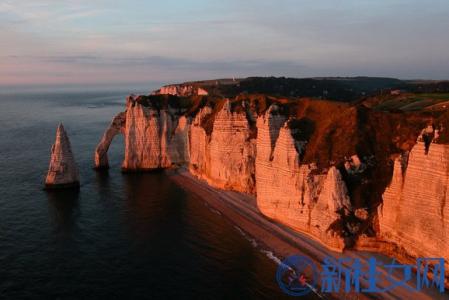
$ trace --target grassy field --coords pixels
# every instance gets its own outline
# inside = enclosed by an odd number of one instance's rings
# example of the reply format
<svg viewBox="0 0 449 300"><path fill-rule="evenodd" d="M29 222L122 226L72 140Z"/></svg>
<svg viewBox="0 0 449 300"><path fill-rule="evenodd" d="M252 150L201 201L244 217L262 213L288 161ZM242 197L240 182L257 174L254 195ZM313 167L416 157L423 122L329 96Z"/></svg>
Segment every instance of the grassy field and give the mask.
<svg viewBox="0 0 449 300"><path fill-rule="evenodd" d="M387 98L379 104L375 106L376 109L381 110L399 110L406 111L429 110L444 110L449 107L449 93L424 93L422 94L406 94L400 95L395 97Z"/></svg>

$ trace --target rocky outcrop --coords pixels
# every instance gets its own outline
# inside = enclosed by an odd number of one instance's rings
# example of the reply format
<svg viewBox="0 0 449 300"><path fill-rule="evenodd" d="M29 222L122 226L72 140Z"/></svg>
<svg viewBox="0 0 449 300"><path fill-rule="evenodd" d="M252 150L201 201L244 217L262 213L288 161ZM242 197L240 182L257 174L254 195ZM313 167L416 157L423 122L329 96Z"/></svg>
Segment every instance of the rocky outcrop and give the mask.
<svg viewBox="0 0 449 300"><path fill-rule="evenodd" d="M415 257L440 257L449 258L449 146L435 143L428 144L424 141L418 141L409 154L405 153L395 159L393 176L390 184L383 194L383 204L378 207L379 230L378 234L381 239L399 246L409 255Z"/></svg>
<svg viewBox="0 0 449 300"><path fill-rule="evenodd" d="M250 193L254 193L255 185L254 179L255 159L256 155L255 150L256 146L255 139L250 139L250 126L245 111L235 112L231 111L231 106L229 100L226 100L223 106L213 117L213 125L211 135L205 138L207 154L204 156L208 158L203 166L203 175L199 176L205 179L212 185L220 188L231 189L238 191Z"/></svg>
<svg viewBox="0 0 449 300"><path fill-rule="evenodd" d="M255 139L251 137L251 131L250 126L245 110L238 112L233 112L229 100L226 100L221 108L214 112L210 107L205 107L198 113L193 122L191 132L190 155L191 153L189 168L192 174L207 181L210 185L225 189L230 189L242 192L251 193L255 193L255 183L254 178L255 168L256 146ZM203 124L213 121L211 133L206 132Z"/></svg>
<svg viewBox="0 0 449 300"><path fill-rule="evenodd" d="M71 148L70 142L66 132L62 124L59 124L56 134L56 138L51 150L51 157L48 171L45 182L45 188L49 189L66 188L79 187L79 172Z"/></svg>
<svg viewBox="0 0 449 300"><path fill-rule="evenodd" d="M209 144L210 140L202 124L209 118L212 113L212 107L206 106L201 108L194 118L191 125L190 134L190 138L189 151L190 155L188 164L190 172L196 176L201 178L206 177L207 171L210 165L210 155Z"/></svg>
<svg viewBox="0 0 449 300"><path fill-rule="evenodd" d="M424 123L431 119L425 115L375 111L364 106L309 99L287 99L256 94L250 95L244 94L228 99L216 96L181 96L157 95L131 97L127 99L126 111L116 116L96 150L96 166L107 166L106 152L113 136L120 132L125 136L125 156L122 166L124 170L151 170L185 165L193 175L206 181L212 186L256 195L257 205L262 214L316 239L333 249L340 250L362 240L401 245L412 256L449 256L446 230L448 214L446 200L449 172L446 145L435 144L435 139L442 143L449 137L432 126L421 132ZM395 161L393 169L391 158L411 150ZM421 139L416 143L416 138L421 133Z"/></svg>
<svg viewBox="0 0 449 300"><path fill-rule="evenodd" d="M131 103L127 107L126 113L125 140L125 157L122 166L123 170L146 170L161 168L162 153L161 148L161 135L162 127L160 115L160 111L152 108L143 106L133 99Z"/></svg>
<svg viewBox="0 0 449 300"><path fill-rule="evenodd" d="M189 161L189 143L190 121L188 117L180 114L179 109L174 109L169 106L162 108L153 108L140 97L129 95L127 99L126 111L116 115L107 129L96 149L94 161L96 169L108 168L109 164L107 154L108 149L114 137L120 133L124 135L125 141L125 157L122 163L122 169L126 171L149 170L174 166L184 164Z"/></svg>
<svg viewBox="0 0 449 300"><path fill-rule="evenodd" d="M197 95L202 96L208 95L208 93L205 89L198 86L190 85L180 84L178 85L170 85L164 86L154 92L153 93L153 94L158 95L158 94L163 95L173 95L186 97L191 96Z"/></svg>
<svg viewBox="0 0 449 300"><path fill-rule="evenodd" d="M151 170L186 164L192 174L208 182L211 186L243 192L257 195L257 204L261 212L271 218L310 235L336 250L342 250L345 245L340 227L341 220L350 212L351 207L346 186L339 171L334 167L324 170L320 170L312 163L301 164L300 157L306 146L308 135L301 136L301 132L289 127L290 121L279 104L272 104L261 116L259 114L262 103L250 103L243 99L234 101L227 99L200 107L193 114L181 113L169 105L161 105L158 99L130 96L127 100L126 112L116 116L97 148L96 161L105 166L105 152L113 136L119 132L125 135L125 156L122 166L123 170Z"/></svg>
<svg viewBox="0 0 449 300"><path fill-rule="evenodd" d="M139 102L139 98L130 98L127 106L126 115L126 125L124 130L125 140L125 157L122 166L122 170L149 170L161 168L165 168L186 163L188 160L189 121L187 117L175 115L175 111L169 106L162 109L156 109L151 106L147 106Z"/></svg>
<svg viewBox="0 0 449 300"><path fill-rule="evenodd" d="M341 233L335 230L330 226L342 220L341 216L351 209L351 205L346 187L339 172L335 167L331 167L327 173L317 172L316 166L312 164L300 164L300 154L297 149L295 141L284 117L277 113L277 106L272 106L264 116L259 117L257 123L258 129L256 171L257 195L257 204L261 212L265 215L287 225L292 228L308 234L324 243L329 247L340 251L345 245Z"/></svg>
<svg viewBox="0 0 449 300"><path fill-rule="evenodd" d="M187 116L175 116L166 111L162 111L161 114L162 131L161 138L161 148L162 152L161 163L161 167L165 168L175 166L180 166L186 164L189 160L189 142L190 120Z"/></svg>

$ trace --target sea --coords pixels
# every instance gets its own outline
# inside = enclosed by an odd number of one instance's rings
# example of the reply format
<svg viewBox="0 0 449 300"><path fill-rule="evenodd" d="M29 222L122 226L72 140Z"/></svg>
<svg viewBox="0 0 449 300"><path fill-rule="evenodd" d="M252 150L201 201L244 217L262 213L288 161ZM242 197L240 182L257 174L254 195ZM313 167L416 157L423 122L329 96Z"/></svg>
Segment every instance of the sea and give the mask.
<svg viewBox="0 0 449 300"><path fill-rule="evenodd" d="M93 158L96 145L115 114L124 110L127 92L106 90L100 91L91 90L87 92L73 91L52 91L0 93L0 299L276 299L291 298L284 294L276 283L275 276L277 265L265 249L260 248L220 215L210 210L203 200L180 189L164 172L150 173L122 173L120 168L124 153L124 140L120 135L115 138L109 151L110 169L104 173L93 170ZM80 170L81 186L79 192L73 190L52 192L42 190L57 126L61 121L65 126ZM312 299L313 296L305 296L300 299Z"/></svg>

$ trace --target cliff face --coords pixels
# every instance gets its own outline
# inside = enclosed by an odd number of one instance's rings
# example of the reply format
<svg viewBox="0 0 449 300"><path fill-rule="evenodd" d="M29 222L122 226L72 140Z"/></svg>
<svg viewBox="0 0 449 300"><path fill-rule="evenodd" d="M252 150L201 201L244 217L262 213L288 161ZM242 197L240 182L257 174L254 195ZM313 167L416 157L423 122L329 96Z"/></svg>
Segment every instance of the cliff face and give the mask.
<svg viewBox="0 0 449 300"><path fill-rule="evenodd" d="M154 92L154 94L167 95L188 96L198 95L202 96L204 95L208 95L208 92L203 88L197 86L191 85L179 84L181 85L169 85L161 87L160 89Z"/></svg>
<svg viewBox="0 0 449 300"><path fill-rule="evenodd" d="M231 111L231 106L229 100L225 100L222 107L215 108L215 113L210 107L205 107L200 111L195 119L191 130L190 157L189 169L195 175L205 180L210 184L216 187L250 193L255 193L254 171L255 167L255 139L251 137L251 129L245 111L237 112ZM211 127L211 132L208 132L207 126Z"/></svg>
<svg viewBox="0 0 449 300"><path fill-rule="evenodd" d="M107 166L107 149L114 135L123 132L125 139L125 156L122 166L123 170L149 170L182 165L188 166L190 172L215 187L234 190L257 195L257 204L261 212L271 218L310 235L337 250L345 246L340 228L343 218L352 210L347 189L340 173L335 167L319 171L315 165L310 163L302 164L300 158L306 143L307 136L303 136L303 141L294 138L297 130L289 127L290 122L281 104L273 104L267 108L269 102L255 102L250 99L222 100L215 103L206 104L190 114L170 106L170 104L159 105L151 98L130 96L127 100L126 111L117 115L105 133L96 151L96 167Z"/></svg>
<svg viewBox="0 0 449 300"><path fill-rule="evenodd" d="M194 97L159 95L132 97L127 98L126 112L117 114L96 150L96 166L107 166L106 152L113 136L119 132L125 135L125 156L122 166L124 170L150 170L184 165L193 174L215 187L254 194L261 213L296 230L303 232L336 250L350 246L361 237L399 245L409 256L449 256L446 227L449 213L446 203L449 169L447 157L449 146L428 142L437 139L440 143L447 138L431 129L421 131L429 119L418 114L386 113L371 110L363 106L308 99L293 99L244 94L228 99L214 96ZM416 142L420 132L422 141Z"/></svg>
<svg viewBox="0 0 449 300"><path fill-rule="evenodd" d="M332 224L341 221L341 215L351 208L347 190L339 171L335 167L331 167L326 173L313 173L318 168L313 164L301 164L297 143L292 136L292 131L287 125L285 117L278 113L278 107L273 104L264 116L260 116L257 121L258 132L257 145L256 173L257 193L257 204L261 212L267 216L300 231L308 233L334 249L338 250L344 248L344 242L342 236L331 228Z"/></svg>
<svg viewBox="0 0 449 300"><path fill-rule="evenodd" d="M189 119L185 116L179 116L179 110L173 109L169 105L161 109L152 107L141 98L134 96L127 97L127 104L126 111L118 114L112 121L110 125L104 134L95 152L95 168L103 168L108 166L107 151L114 136L121 132L125 138L125 157L122 164L122 169L126 171L149 170L161 168L165 168L186 163L189 159Z"/></svg>
<svg viewBox="0 0 449 300"><path fill-rule="evenodd" d="M191 173L198 177L204 178L208 178L208 170L210 165L210 161L209 138L207 135L205 129L201 125L212 113L211 107L205 105L196 115L193 120L190 130L190 140L189 149L190 153L189 162L188 166Z"/></svg>
<svg viewBox="0 0 449 300"><path fill-rule="evenodd" d="M449 258L449 145L431 143L426 153L426 144L420 140L408 154L404 154L395 159L393 177L390 184L383 194L383 204L378 207L379 229L379 236L384 240L395 244L402 248L408 254L414 257L442 257Z"/></svg>
<svg viewBox="0 0 449 300"><path fill-rule="evenodd" d="M125 157L121 168L127 170L135 170L156 169L161 167L162 157L166 155L166 151L162 151L161 147L162 133L162 128L166 129L168 127L164 123L168 120L164 117L165 113L154 109L145 107L137 103L134 99L127 108L126 115L125 140Z"/></svg>
<svg viewBox="0 0 449 300"><path fill-rule="evenodd" d="M206 172L210 181L213 181L213 185L222 188L232 189L243 192L253 193L255 185L254 179L256 150L255 139L250 139L250 125L246 116L245 111L239 112L231 112L231 108L229 100L227 100L220 111L216 114L210 139L209 147L210 155L210 166Z"/></svg>
<svg viewBox="0 0 449 300"><path fill-rule="evenodd" d="M108 159L107 152L112 141L115 136L120 133L124 134L125 132L126 116L126 112L121 112L114 117L109 126L103 135L102 138L95 151L95 168L100 169L105 168L109 168L109 163Z"/></svg>

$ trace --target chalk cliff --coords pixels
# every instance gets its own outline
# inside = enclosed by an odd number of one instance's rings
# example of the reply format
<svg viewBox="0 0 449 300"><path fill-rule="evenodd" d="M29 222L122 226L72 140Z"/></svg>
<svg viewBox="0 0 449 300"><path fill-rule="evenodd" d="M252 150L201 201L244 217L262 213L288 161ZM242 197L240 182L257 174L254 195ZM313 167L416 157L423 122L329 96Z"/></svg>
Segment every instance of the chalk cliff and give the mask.
<svg viewBox="0 0 449 300"><path fill-rule="evenodd" d="M58 124L55 142L51 149L51 157L48 171L45 182L45 188L49 189L58 188L64 188L79 187L79 172L71 148L70 142L66 132L62 124Z"/></svg>
<svg viewBox="0 0 449 300"><path fill-rule="evenodd" d="M409 153L404 153L395 159L392 179L390 184L386 189L383 195L383 203L378 207L379 229L379 237L385 241L393 243L399 247L408 255L415 257L442 257L449 258L449 145L431 143L428 149L423 141L419 141Z"/></svg>
<svg viewBox="0 0 449 300"><path fill-rule="evenodd" d="M254 192L255 183L254 176L256 149L255 138L251 139L251 129L246 114L245 107L243 107L241 112L232 112L230 101L227 99L224 105L215 118L212 131L210 145L210 154L211 160L210 177L216 182L215 185L224 188L228 188L244 192L250 193Z"/></svg>
<svg viewBox="0 0 449 300"><path fill-rule="evenodd" d="M365 239L378 244L386 243L397 245L409 256L443 256L449 259L447 189L449 185L449 140L447 135L426 126L435 117L417 112L403 113L374 110L363 105L304 98L288 98L244 93L230 98L214 95L199 95L178 87L167 87L150 96L129 96L125 110L114 118L96 150L95 163L98 168L108 165L106 153L113 136L121 132L125 139L125 156L121 167L126 171L147 170L184 166L195 176L208 182L211 186L238 191L255 195L260 212L270 218L306 234L336 250L357 245ZM449 123L440 128L449 128Z"/></svg>
<svg viewBox="0 0 449 300"><path fill-rule="evenodd" d="M122 164L122 169L126 171L149 170L161 168L165 168L186 163L188 160L189 121L187 117L180 114L179 109L173 108L168 104L163 107L155 108L148 103L145 98L132 95L127 98L126 111L120 113L114 117L110 125L105 132L95 152L95 168L104 168L108 166L107 151L111 142L115 135L122 133L125 138L125 157Z"/></svg>
<svg viewBox="0 0 449 300"><path fill-rule="evenodd" d="M186 96L201 95L199 96L207 95L209 95L208 94L207 90L201 87L193 85L184 84L181 84L177 85L169 85L161 87L160 89L153 92L153 94L158 95L158 94L163 95L169 95Z"/></svg>
<svg viewBox="0 0 449 300"><path fill-rule="evenodd" d="M293 137L292 132L284 116L278 113L278 105L272 105L263 116L259 117L257 121L258 131L256 165L257 204L261 212L267 216L298 230L309 234L336 250L344 249L345 244L342 236L330 226L341 221L341 216L351 209L347 188L338 170L333 166L326 172L317 172L317 167L313 164L301 164L298 143Z"/></svg>
<svg viewBox="0 0 449 300"><path fill-rule="evenodd" d="M191 173L198 177L207 178L207 171L210 164L209 138L204 127L202 126L210 116L212 113L212 107L206 106L201 108L194 118L191 125L190 132L190 137L189 152L190 154L188 166Z"/></svg>
<svg viewBox="0 0 449 300"><path fill-rule="evenodd" d="M126 113L122 112L114 117L109 126L103 135L102 138L95 151L95 168L99 169L104 168L109 168L109 163L108 159L107 152L112 141L115 136L120 133L124 133L126 121Z"/></svg>
<svg viewBox="0 0 449 300"><path fill-rule="evenodd" d="M234 99L221 99L214 101L199 101L194 109L189 111L178 108L168 102L160 105L158 95L148 96L131 96L127 98L126 111L119 114L114 118L96 149L95 164L98 168L107 166L107 150L112 139L118 133L124 134L125 142L125 157L121 167L126 171L149 170L184 165L188 167L191 173L215 187L234 190L257 195L257 204L261 212L269 217L310 235L335 249L343 249L345 245L340 227L344 217L352 211L346 187L339 170L334 166L320 170L312 163L302 164L300 157L307 141L307 135L301 136L296 129L289 127L292 122L280 103L273 103L264 97L255 99L242 97Z"/></svg>

